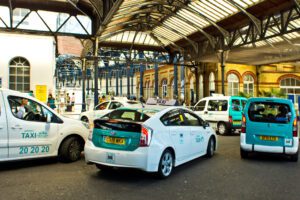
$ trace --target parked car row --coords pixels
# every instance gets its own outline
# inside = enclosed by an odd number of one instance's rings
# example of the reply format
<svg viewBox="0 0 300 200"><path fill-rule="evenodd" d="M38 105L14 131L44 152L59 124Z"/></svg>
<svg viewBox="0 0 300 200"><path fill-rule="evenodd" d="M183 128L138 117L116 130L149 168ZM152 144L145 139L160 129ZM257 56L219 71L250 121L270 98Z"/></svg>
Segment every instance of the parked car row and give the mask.
<svg viewBox="0 0 300 200"><path fill-rule="evenodd" d="M139 102L115 101L104 102L105 109L97 109L90 114L89 121L93 119L93 130L89 129L90 122L69 119L59 115L46 105L25 94L9 90L0 89L0 161L27 159L54 156L58 156L62 161L70 162L78 160L83 149L87 164L93 164L103 170L115 167L135 168L149 172L156 172L162 178L169 177L175 167L201 156L212 157L218 146L218 142L214 126L220 134L225 134L229 130L241 128L240 145L241 158L247 158L251 152L281 153L290 156L292 161L298 161L298 150L299 142L296 112L293 105L289 100L273 98L253 98L247 99L239 97L210 97L200 100L194 108L194 111L183 107L143 106ZM102 110L101 116L96 116L94 112Z"/></svg>

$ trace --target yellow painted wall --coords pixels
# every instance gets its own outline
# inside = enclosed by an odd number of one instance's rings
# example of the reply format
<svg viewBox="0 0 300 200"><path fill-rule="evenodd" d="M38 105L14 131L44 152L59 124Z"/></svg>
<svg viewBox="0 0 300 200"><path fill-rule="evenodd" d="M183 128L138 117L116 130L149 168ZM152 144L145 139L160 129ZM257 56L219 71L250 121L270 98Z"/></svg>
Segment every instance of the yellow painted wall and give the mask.
<svg viewBox="0 0 300 200"><path fill-rule="evenodd" d="M249 65L235 64L227 63L225 67L225 94L228 94L227 82L227 78L230 73L236 74L239 78L239 91L243 91L243 79L246 74L250 74L254 79L254 96L258 96L259 92L263 91L268 91L272 88L279 88L280 82L282 78L292 77L300 80L300 67L285 63L273 65L265 65L258 67ZM221 74L221 68L220 64L212 63L201 63L199 67L199 75L201 74L204 78L203 82L204 86L204 96L209 96L209 77L210 73L214 73L215 77L216 93L221 93L222 89ZM173 78L173 65L159 66L159 95L161 98L162 90L162 80L167 78L168 86L168 93L167 98L171 98L172 90L171 85ZM195 75L190 69L186 67L185 70L185 96L186 104L189 105L190 103L190 89L193 88L196 90L196 80ZM144 76L144 97L149 98L146 95L145 84L146 86L147 81L150 81L151 93L151 97L153 97L154 89L154 69L145 71ZM178 66L178 94L180 94L180 69ZM136 73L137 83L139 83L139 73ZM257 90L257 80L259 80L259 90ZM137 94L139 94L139 84L137 84ZM191 86L193 83L193 87Z"/></svg>

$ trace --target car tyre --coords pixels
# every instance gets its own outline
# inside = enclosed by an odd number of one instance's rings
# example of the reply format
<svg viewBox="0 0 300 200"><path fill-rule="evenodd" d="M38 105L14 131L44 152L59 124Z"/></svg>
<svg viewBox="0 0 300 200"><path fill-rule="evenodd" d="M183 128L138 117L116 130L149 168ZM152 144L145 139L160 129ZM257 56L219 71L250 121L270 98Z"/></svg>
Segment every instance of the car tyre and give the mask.
<svg viewBox="0 0 300 200"><path fill-rule="evenodd" d="M83 149L83 145L79 139L75 137L69 137L71 138L67 138L62 144L60 150L60 157L62 161L67 162L73 162L79 160L81 157L81 153Z"/></svg>
<svg viewBox="0 0 300 200"><path fill-rule="evenodd" d="M159 178L164 179L170 176L173 170L174 164L174 157L171 151L167 149L167 150L164 151L161 157L158 168L158 172L157 173Z"/></svg>
<svg viewBox="0 0 300 200"><path fill-rule="evenodd" d="M207 150L206 157L210 158L213 157L215 149L215 142L213 138L211 137L209 140L207 147Z"/></svg>
<svg viewBox="0 0 300 200"><path fill-rule="evenodd" d="M248 158L248 152L244 150L241 148L240 149L240 154L242 159L244 159Z"/></svg>
<svg viewBox="0 0 300 200"><path fill-rule="evenodd" d="M292 162L297 162L298 160L298 152L295 154L291 155L290 159L291 159Z"/></svg>
<svg viewBox="0 0 300 200"><path fill-rule="evenodd" d="M228 133L228 129L225 123L224 122L220 122L220 124L219 122L217 126L218 132L220 135L227 135Z"/></svg>

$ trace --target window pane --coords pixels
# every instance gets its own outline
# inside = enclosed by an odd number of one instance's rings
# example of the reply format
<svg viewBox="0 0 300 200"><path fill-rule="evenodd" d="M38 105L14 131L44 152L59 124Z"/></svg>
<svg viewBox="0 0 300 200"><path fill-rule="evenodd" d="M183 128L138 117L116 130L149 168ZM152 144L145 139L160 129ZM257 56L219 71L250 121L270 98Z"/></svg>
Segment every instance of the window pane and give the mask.
<svg viewBox="0 0 300 200"><path fill-rule="evenodd" d="M24 82L23 81L23 77L22 76L18 76L17 78L17 82L20 83Z"/></svg>
<svg viewBox="0 0 300 200"><path fill-rule="evenodd" d="M24 92L29 92L30 89L30 85L28 84L24 84Z"/></svg>
<svg viewBox="0 0 300 200"><path fill-rule="evenodd" d="M296 83L295 79L291 79L291 86L295 86L296 84Z"/></svg>
<svg viewBox="0 0 300 200"><path fill-rule="evenodd" d="M25 76L24 79L24 83L29 83L30 82L30 78L27 76Z"/></svg>
<svg viewBox="0 0 300 200"><path fill-rule="evenodd" d="M14 83L10 83L9 85L9 89L14 90L16 90L15 85Z"/></svg>
<svg viewBox="0 0 300 200"><path fill-rule="evenodd" d="M15 74L16 72L16 68L12 67L10 67L10 71L9 69L10 74Z"/></svg>

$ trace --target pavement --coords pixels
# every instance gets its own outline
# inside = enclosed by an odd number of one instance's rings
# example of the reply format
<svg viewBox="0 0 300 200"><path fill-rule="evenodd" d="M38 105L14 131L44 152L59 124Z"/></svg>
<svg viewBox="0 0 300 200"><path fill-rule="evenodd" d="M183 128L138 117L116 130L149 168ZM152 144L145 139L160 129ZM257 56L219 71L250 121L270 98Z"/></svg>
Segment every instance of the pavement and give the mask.
<svg viewBox="0 0 300 200"><path fill-rule="evenodd" d="M130 169L120 169L102 172L92 165L86 165L83 158L78 162L67 164L58 162L56 158L29 161L6 163L0 163L0 200L29 199L50 200L59 199L68 200L87 199L91 200L114 199L142 200L153 199L223 199L299 199L300 191L298 187L300 184L300 162L296 163L290 162L285 156L257 154L246 160L241 160L239 152L239 136L219 136L219 148L216 154L213 158L200 158L176 168L173 174L168 179L160 180L153 174Z"/></svg>

